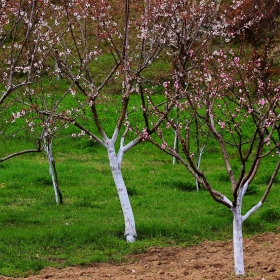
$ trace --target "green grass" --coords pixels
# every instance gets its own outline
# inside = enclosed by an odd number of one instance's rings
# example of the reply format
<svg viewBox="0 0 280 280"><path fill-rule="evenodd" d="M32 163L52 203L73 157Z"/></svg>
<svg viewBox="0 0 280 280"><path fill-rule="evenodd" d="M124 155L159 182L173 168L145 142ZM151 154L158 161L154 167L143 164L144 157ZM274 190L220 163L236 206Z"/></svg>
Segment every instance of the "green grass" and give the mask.
<svg viewBox="0 0 280 280"><path fill-rule="evenodd" d="M123 217L107 159L105 149L85 139L70 139L62 138L54 141L54 150L60 185L64 198L64 204L56 206L52 185L48 171L47 159L44 154L29 154L0 163L0 185L5 184L0 189L0 224L1 228L0 243L0 275L13 276L22 276L37 272L45 266L62 267L73 265L86 265L92 262L116 261L123 261L130 252L143 252L150 246L194 245L204 240L230 240L232 235L232 215L229 210L213 201L205 189L198 192L194 190L195 182L182 165L172 165L172 159L147 143L142 143L126 154L123 164L123 173L130 197L136 221L138 237L135 243L127 244L123 236L124 228ZM244 236L269 231L279 232L280 219L279 198L279 181L277 181L266 203L244 223ZM209 179L217 189L230 194L230 187L221 161L216 153L210 149L203 155L202 166L209 174ZM256 179L251 192L244 199L244 209L246 210L260 200L267 175L264 167ZM1 155L21 146L18 142L1 145ZM271 168L269 161L265 168ZM62 144L68 142L67 148Z"/></svg>

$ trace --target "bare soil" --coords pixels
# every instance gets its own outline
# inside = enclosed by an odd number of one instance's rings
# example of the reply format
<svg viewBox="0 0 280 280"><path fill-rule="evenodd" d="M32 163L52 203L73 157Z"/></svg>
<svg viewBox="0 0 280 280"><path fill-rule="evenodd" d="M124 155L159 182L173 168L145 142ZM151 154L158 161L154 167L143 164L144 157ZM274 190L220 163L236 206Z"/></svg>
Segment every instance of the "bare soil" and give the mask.
<svg viewBox="0 0 280 280"><path fill-rule="evenodd" d="M46 268L41 271L39 275L33 275L26 278L17 278L23 280L31 280L54 279L66 280L113 279L117 280L138 279L138 280L155 279L180 279L199 280L204 279L219 280L236 279L233 272L233 265L232 242L212 242L206 241L199 245L191 247L178 247L166 248L152 247L145 253L128 256L125 263L119 264L93 264L87 267L70 267L63 269ZM280 279L280 234L269 233L260 235L244 240L244 252L246 275L243 279L275 280ZM0 276L0 280L13 280L15 278L11 278Z"/></svg>

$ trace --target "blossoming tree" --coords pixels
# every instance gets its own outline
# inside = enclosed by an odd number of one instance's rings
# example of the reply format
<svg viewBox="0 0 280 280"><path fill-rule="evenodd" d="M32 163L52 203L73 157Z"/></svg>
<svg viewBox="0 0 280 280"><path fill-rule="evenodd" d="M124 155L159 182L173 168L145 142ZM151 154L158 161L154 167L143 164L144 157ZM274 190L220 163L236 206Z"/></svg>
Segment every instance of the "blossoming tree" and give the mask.
<svg viewBox="0 0 280 280"><path fill-rule="evenodd" d="M158 83L161 71L152 76L147 69L162 59L162 52L167 42L172 39L171 27L175 14L178 9L178 4L163 0L147 0L140 3L127 0L114 2L109 1L74 0L51 6L52 12L47 27L56 47L51 53L51 57L56 67L53 73L53 77L59 77L58 83L62 81L67 84L67 89L63 92L59 90L48 93L49 100L57 100L51 106L46 108L40 101L40 94L36 93L38 98L29 99L28 104L34 108L34 112L51 120L52 124L59 123L68 123L65 127L74 126L80 130L72 134L73 137L81 137L86 135L106 149L113 177L119 197L124 217L126 241L133 242L137 236L133 212L130 203L126 187L122 175L121 166L124 154L147 137L147 135L153 133L163 118L159 119L148 132L144 129L147 125L139 123L140 135L131 134L129 124L133 119L134 112L142 111L141 107L144 90L143 83L151 87ZM137 101L135 107L129 104L132 98ZM130 140L125 144L125 140L130 133ZM44 104L51 104L46 97ZM167 113L172 106L165 108Z"/></svg>
<svg viewBox="0 0 280 280"><path fill-rule="evenodd" d="M233 213L233 238L235 271L236 275L244 275L243 245L242 226L249 216L257 210L265 201L272 186L280 167L280 85L279 77L273 75L275 66L271 56L275 46L272 39L257 47L241 39L237 45L235 39L238 34L228 33L227 28L209 23L209 18L205 17L205 33L196 39L203 39L204 45L197 47L196 42L191 42L182 54L177 47L173 54L176 59L177 66L172 77L169 81L164 82L166 104L175 103L175 107L179 112L176 118L170 114L166 115L161 111L162 107L155 106L152 95L149 96L149 107L153 108L154 118L161 118L165 115L166 121L165 125L158 128L158 133L147 138L165 152L177 158L196 179L209 193L215 201L227 207ZM221 190L217 189L214 182L210 178L206 166L202 164L198 167L196 161L197 155L196 136L208 133L219 149L219 153L223 160L225 170L229 177L232 199ZM260 200L244 214L242 211L242 204L245 193L253 181L263 162L269 160L273 162L274 169L268 170L270 178ZM175 150L168 135L171 128L175 131L180 144L180 150ZM253 24L249 23L239 30L240 35ZM219 21L228 22L225 12L219 17ZM208 40L206 34L218 35ZM232 168L238 164L239 168ZM235 4L232 9L237 9Z"/></svg>
<svg viewBox="0 0 280 280"><path fill-rule="evenodd" d="M33 148L28 148L3 156L0 160L2 162L16 156L28 153L41 152L44 147L49 160L50 168L50 172L53 179L56 201L58 203L62 201L62 196L57 184L55 168L50 146L49 136L46 138L47 125L41 123L46 123L42 119L38 121L38 115L34 114L34 110L29 101L35 98L37 91L41 91L43 87L38 87L42 82L42 77L47 75L51 68L48 64L48 58L51 50L55 44L49 38L49 30L45 30L46 22L48 19L48 2L36 1L27 1L23 2L13 1L2 1L0 5L0 44L1 48L0 57L0 88L1 92L0 97L0 114L1 118L0 131L3 142L11 137L23 136L31 140Z"/></svg>

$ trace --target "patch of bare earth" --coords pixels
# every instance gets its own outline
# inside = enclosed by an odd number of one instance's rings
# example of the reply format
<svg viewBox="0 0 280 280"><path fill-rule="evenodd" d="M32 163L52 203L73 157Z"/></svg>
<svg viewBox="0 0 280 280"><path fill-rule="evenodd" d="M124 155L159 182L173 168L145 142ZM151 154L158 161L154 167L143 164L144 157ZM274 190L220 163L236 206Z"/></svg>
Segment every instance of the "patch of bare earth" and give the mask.
<svg viewBox="0 0 280 280"><path fill-rule="evenodd" d="M17 278L24 280L61 279L59 280L113 279L120 280L135 279L142 280L151 279L185 279L196 280L205 279L218 280L235 279L233 271L233 263L232 242L211 242L207 241L197 246L189 247L180 247L164 248L152 247L146 253L133 255L129 256L129 261L122 264L93 264L87 267L71 267L63 269L46 268L41 271L39 275L33 275L26 278ZM246 275L245 279L275 280L280 279L280 234L268 233L244 240L244 251L246 271ZM13 280L14 278L0 276L0 280Z"/></svg>

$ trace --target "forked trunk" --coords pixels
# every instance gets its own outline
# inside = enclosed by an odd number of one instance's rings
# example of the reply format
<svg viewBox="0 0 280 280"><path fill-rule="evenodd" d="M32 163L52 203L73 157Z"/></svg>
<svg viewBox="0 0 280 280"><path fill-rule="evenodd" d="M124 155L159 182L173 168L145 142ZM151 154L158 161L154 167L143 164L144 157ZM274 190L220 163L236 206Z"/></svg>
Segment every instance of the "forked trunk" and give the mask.
<svg viewBox="0 0 280 280"><path fill-rule="evenodd" d="M237 205L232 209L233 215L233 237L234 257L234 261L235 273L237 276L246 274L245 273L244 266L243 245L242 222L243 223L242 219L241 210L241 205Z"/></svg>
<svg viewBox="0 0 280 280"><path fill-rule="evenodd" d="M121 205L123 214L124 215L125 229L124 235L125 235L127 242L134 242L137 235L136 230L134 217L132 209L127 191L123 178L121 170L121 164L122 158L118 158L115 152L114 148L110 147L112 148L108 148L108 155L112 174L117 190Z"/></svg>

